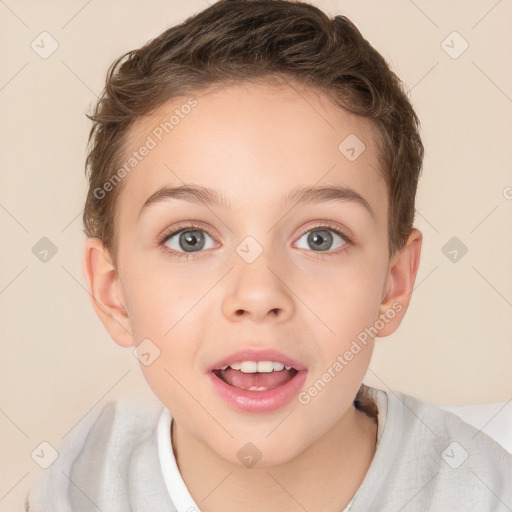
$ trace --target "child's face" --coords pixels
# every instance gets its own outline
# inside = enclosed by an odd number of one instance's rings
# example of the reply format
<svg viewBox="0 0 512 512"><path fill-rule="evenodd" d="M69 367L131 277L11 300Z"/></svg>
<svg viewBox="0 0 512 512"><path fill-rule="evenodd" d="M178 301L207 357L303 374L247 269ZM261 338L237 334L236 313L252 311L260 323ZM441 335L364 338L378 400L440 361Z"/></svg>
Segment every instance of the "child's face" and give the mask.
<svg viewBox="0 0 512 512"><path fill-rule="evenodd" d="M127 311L116 318L132 335L110 326L109 331L120 345L137 345L147 338L146 352L160 355L149 365L141 367L150 386L181 427L225 459L241 465L236 453L250 440L262 454L261 465L282 463L302 452L336 424L355 412L351 405L368 366L374 340L352 344L363 330L374 325L391 302L386 298L390 285L387 233L388 200L385 182L381 175L371 122L334 107L326 98L298 87L248 84L226 87L210 93L193 95L198 105L183 109L188 97L172 102L132 128L127 146L127 160L136 150L141 160L125 179L119 203L118 301ZM258 412L230 405L212 384L211 367L246 348L277 350L303 365L305 380L284 405L274 400L274 409L258 399L258 391L252 391ZM229 207L177 198L158 201L144 208L145 201L159 188L184 186L209 187L230 203ZM300 187L338 187L353 191L345 199L287 202L287 196ZM186 227L192 222L190 237L177 234L158 247L158 240L171 231ZM168 121L177 108L179 121L168 134L157 127ZM388 331L397 328L399 314L386 323ZM147 151L138 151L148 140L148 135L156 145ZM362 146L356 146L354 135L366 146L363 152L354 160ZM338 229L350 236L351 242L332 231ZM307 391L320 379L317 393ZM352 348L352 357L343 355ZM346 146L338 147L349 136Z"/></svg>

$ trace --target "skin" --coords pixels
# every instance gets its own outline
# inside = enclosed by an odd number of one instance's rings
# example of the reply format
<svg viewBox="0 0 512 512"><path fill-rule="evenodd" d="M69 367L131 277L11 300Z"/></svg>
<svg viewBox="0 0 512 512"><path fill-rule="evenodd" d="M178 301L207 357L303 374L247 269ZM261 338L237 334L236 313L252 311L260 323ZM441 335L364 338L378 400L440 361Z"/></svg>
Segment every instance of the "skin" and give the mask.
<svg viewBox="0 0 512 512"><path fill-rule="evenodd" d="M243 347L270 347L278 349L309 367L303 390L307 390L349 347L358 334L376 322L393 304L402 306L377 334L384 337L395 331L407 310L419 263L422 233L413 228L406 245L389 259L387 226L388 200L371 122L336 107L321 93L290 84L246 83L195 94L198 104L124 179L118 205L120 239L117 268L113 265L111 256L96 238L86 239L83 266L93 307L113 339L123 347L134 347L147 337L160 349L160 355L150 366L140 365L146 380L173 417L172 440L178 465L189 491L201 510L340 511L349 502L364 478L375 452L377 425L352 404L370 362L373 338L306 406L294 400L277 411L261 414L240 412L227 405L212 388L205 374L209 365ZM144 201L160 186L201 185L221 191L232 204L230 208L194 204L179 198L152 204L137 218ZM331 201L284 206L283 196L295 187L328 185L348 186L366 199L374 215L354 201ZM179 249L179 233L166 242L167 253L158 243L159 236L173 227L182 228L184 221L194 221L206 230L206 247L187 260L171 252ZM125 147L128 154L142 145L149 133L188 100L175 98L148 118L139 119L131 129ZM353 234L351 243L333 234L332 250L320 251L306 241L317 220ZM237 254L236 247L249 235L261 245L263 253L250 265ZM350 134L355 134L367 147L355 161L349 161L337 147ZM263 455L254 467L246 468L236 455L249 440Z"/></svg>

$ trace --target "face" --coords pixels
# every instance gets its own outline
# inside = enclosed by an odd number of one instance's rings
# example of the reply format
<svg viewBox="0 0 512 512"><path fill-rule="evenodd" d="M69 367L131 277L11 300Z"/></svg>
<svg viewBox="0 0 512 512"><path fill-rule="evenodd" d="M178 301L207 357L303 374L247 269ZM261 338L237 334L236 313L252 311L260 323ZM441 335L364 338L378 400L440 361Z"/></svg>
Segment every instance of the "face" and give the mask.
<svg viewBox="0 0 512 512"><path fill-rule="evenodd" d="M176 99L158 110L157 114L134 124L126 144L127 158L144 145L151 146L125 178L119 200L118 292L127 312L132 342L149 354L141 367L147 382L181 427L226 460L241 465L237 454L249 440L262 453L261 465L278 464L292 459L320 438L347 414L367 369L373 347L371 336L363 344L361 333L375 325L386 290L389 269L387 237L388 202L371 124L331 104L324 95L297 87L254 84L236 85L195 95L194 107L185 108L188 98ZM209 189L214 193L170 192L146 200L163 187ZM267 363L255 368L246 361L274 361L271 374ZM172 129L164 124L178 110ZM329 188L321 192L299 193L304 189Z"/></svg>

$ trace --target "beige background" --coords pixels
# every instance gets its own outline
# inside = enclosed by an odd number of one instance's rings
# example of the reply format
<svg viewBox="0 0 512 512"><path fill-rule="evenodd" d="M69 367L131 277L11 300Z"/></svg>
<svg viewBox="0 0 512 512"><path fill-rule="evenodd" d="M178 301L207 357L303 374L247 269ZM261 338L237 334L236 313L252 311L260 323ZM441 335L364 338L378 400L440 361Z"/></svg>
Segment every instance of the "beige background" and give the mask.
<svg viewBox="0 0 512 512"><path fill-rule="evenodd" d="M31 483L43 472L30 455L44 440L58 449L68 432L90 411L121 395L134 394L148 401L152 396L130 351L115 345L94 313L86 290L81 264L83 237L81 217L86 188L83 166L89 123L85 116L100 93L109 64L117 57L206 6L205 1L45 1L1 0L0 5L1 66L0 71L1 166L0 219L2 238L0 292L2 339L0 417L2 476L0 483L0 510L18 510ZM421 119L426 158L417 201L417 226L424 233L424 246L415 294L403 325L394 336L378 340L366 383L408 392L441 405L507 402L512 399L512 230L512 97L511 34L512 1L349 1L312 1L330 14L346 14L386 58L411 91L411 99ZM60 46L45 60L30 45L46 30ZM44 264L31 251L43 236L49 238L58 252ZM456 263L449 260L441 250L453 236L469 249ZM454 59L466 40L469 45L466 51Z"/></svg>

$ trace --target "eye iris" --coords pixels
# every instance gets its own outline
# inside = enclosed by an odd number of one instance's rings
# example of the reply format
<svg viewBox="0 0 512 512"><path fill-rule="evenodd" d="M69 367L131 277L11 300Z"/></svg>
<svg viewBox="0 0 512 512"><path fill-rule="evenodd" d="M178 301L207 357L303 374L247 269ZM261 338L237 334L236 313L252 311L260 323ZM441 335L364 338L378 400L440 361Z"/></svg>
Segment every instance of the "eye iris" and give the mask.
<svg viewBox="0 0 512 512"><path fill-rule="evenodd" d="M308 238L308 242L311 246L315 247L321 251L328 250L332 244L333 239L332 235L329 231L325 230L321 230L317 229L310 232Z"/></svg>
<svg viewBox="0 0 512 512"><path fill-rule="evenodd" d="M192 252L197 249L198 250L202 249L204 245L204 235L201 231L195 230L190 231L185 231L180 234L179 240L179 244L182 249L187 252Z"/></svg>

